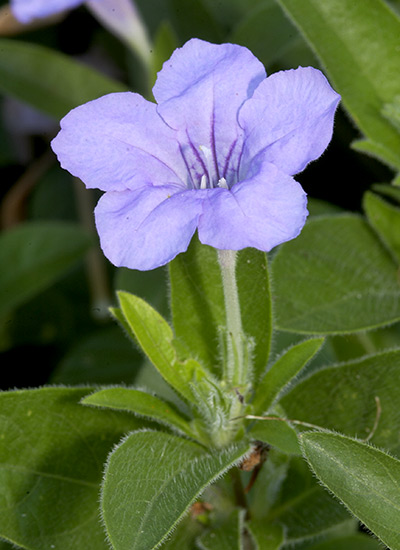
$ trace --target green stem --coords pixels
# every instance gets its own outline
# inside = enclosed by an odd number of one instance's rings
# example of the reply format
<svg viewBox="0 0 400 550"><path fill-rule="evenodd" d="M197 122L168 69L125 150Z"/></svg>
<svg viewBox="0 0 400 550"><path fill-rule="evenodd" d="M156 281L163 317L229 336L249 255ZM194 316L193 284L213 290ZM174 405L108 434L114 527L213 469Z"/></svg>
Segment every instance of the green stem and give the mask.
<svg viewBox="0 0 400 550"><path fill-rule="evenodd" d="M230 250L218 250L218 258L220 266L222 278L224 296L226 317L226 326L228 335L225 379L227 383L237 387L246 384L247 367L245 359L243 331L242 326L239 297L236 278L236 262L237 252Z"/></svg>

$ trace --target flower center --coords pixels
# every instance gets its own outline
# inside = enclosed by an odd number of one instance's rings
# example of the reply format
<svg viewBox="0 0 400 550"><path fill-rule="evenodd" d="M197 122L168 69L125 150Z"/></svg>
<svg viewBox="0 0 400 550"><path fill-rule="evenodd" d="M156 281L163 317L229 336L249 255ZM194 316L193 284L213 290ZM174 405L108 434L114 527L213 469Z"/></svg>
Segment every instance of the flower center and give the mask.
<svg viewBox="0 0 400 550"><path fill-rule="evenodd" d="M229 189L229 185L224 177L218 179L218 175L216 173L216 163L212 151L207 147L202 145L199 147L201 154L202 165L204 169L204 172L201 177L198 188L201 189L210 189L218 187L222 188Z"/></svg>
<svg viewBox="0 0 400 550"><path fill-rule="evenodd" d="M207 185L208 179L207 177L204 173L201 178L199 188L201 189L212 188L216 187L214 185L208 186ZM221 178L218 180L217 187L228 189L229 189L228 183L227 182L225 178Z"/></svg>

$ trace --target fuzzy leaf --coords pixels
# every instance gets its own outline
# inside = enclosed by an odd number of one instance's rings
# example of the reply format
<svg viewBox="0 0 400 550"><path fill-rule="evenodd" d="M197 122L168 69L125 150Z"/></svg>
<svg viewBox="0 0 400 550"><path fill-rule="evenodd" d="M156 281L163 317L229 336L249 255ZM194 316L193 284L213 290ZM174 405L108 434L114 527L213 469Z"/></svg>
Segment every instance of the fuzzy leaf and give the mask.
<svg viewBox="0 0 400 550"><path fill-rule="evenodd" d="M269 269L269 265L266 254L255 249L248 248L238 252L237 266L236 271L243 329L245 335L253 340L254 344L252 365L255 385L264 373L268 360L271 343L273 325Z"/></svg>
<svg viewBox="0 0 400 550"><path fill-rule="evenodd" d="M363 438L370 436L376 422L376 427L372 440L377 445L383 447L400 457L400 447L398 435L400 428L400 414L398 404L400 400L400 350L391 350L322 369L302 381L279 401L289 418L307 422L332 430L339 431L347 435ZM376 397L379 398L379 411L377 408Z"/></svg>
<svg viewBox="0 0 400 550"><path fill-rule="evenodd" d="M91 550L107 550L108 546L100 520L98 498L104 463L111 448L126 433L144 424L130 415L110 411L104 412L79 405L80 399L91 392L91 388L63 388L49 387L36 390L22 390L0 393L0 480L0 536L27 550L39 550L55 548L66 550L86 549Z"/></svg>
<svg viewBox="0 0 400 550"><path fill-rule="evenodd" d="M398 264L400 264L400 208L391 204L375 194L370 192L366 192L363 198L363 206L369 221L391 253Z"/></svg>
<svg viewBox="0 0 400 550"><path fill-rule="evenodd" d="M376 142L372 139L358 139L352 142L351 146L354 150L376 158L384 160L389 166L392 166L396 171L398 168L398 156L394 152L389 150L381 144Z"/></svg>
<svg viewBox="0 0 400 550"><path fill-rule="evenodd" d="M215 373L219 373L217 367L220 355L219 345L220 327L225 326L224 296L223 295L221 275L218 263L216 250L200 244L197 238L193 238L186 253L178 255L169 265L171 288L171 304L174 330L177 338L185 343L192 355L198 359Z"/></svg>
<svg viewBox="0 0 400 550"><path fill-rule="evenodd" d="M259 415L268 410L280 393L312 358L318 351L324 342L324 338L314 338L299 343L290 348L273 364L257 387L254 400L252 404L253 408L254 414Z"/></svg>
<svg viewBox="0 0 400 550"><path fill-rule="evenodd" d="M400 168L400 134L382 113L385 104L393 102L400 89L400 73L398 69L400 60L400 20L394 11L382 0L364 0L360 3L349 0L278 0L281 5L303 34L320 59L332 81L333 85L342 96L343 103L360 129L371 142L377 144L381 150L370 148L370 152L375 152L383 161ZM384 32L376 31L384 28Z"/></svg>
<svg viewBox="0 0 400 550"><path fill-rule="evenodd" d="M377 184L373 185L371 189L376 192L385 196L392 200L398 205L400 204L400 190L399 183L395 183L395 179L392 184Z"/></svg>
<svg viewBox="0 0 400 550"><path fill-rule="evenodd" d="M129 411L141 416L143 416L172 428L191 437L195 437L188 422L181 415L179 411L175 410L174 406L146 392L134 389L120 387L104 389L89 395L82 400L82 404L121 410Z"/></svg>
<svg viewBox="0 0 400 550"><path fill-rule="evenodd" d="M176 436L154 431L132 432L111 454L107 465L102 494L102 510L108 536L115 550L151 550L165 540L193 503L207 486L211 484L241 459L250 449L249 444L242 444L208 454L201 446Z"/></svg>
<svg viewBox="0 0 400 550"><path fill-rule="evenodd" d="M400 286L398 281L397 266L378 238L365 221L360 216L344 214L310 219L298 238L281 246L273 262L274 293L276 297L275 309L277 328L288 331L312 334L340 334L369 329L392 323L400 319Z"/></svg>
<svg viewBox="0 0 400 550"><path fill-rule="evenodd" d="M304 454L315 474L331 492L337 496L355 516L359 519L392 550L400 550L400 462L382 451L356 440L334 433L310 432L300 435L301 443Z"/></svg>
<svg viewBox="0 0 400 550"><path fill-rule="evenodd" d="M266 419L264 420L255 420L253 427L250 429L249 433L254 440L259 440L275 447L284 453L298 455L302 454L301 453L298 442L296 431L287 423L281 420Z"/></svg>
<svg viewBox="0 0 400 550"><path fill-rule="evenodd" d="M150 360L168 384L188 401L193 403L197 401L190 387L191 382L201 386L201 382L208 379L211 375L194 359L188 359L184 361L178 360L173 331L163 317L146 302L140 298L125 292L119 292L120 310L117 314L117 318L126 326L129 334L133 335Z"/></svg>
<svg viewBox="0 0 400 550"><path fill-rule="evenodd" d="M328 494L326 490L317 483L309 468L303 458L292 456L290 460L290 466L280 488L279 497L267 514L264 522L278 523L284 526L285 532L285 544L292 544L313 539L317 536L328 533L334 528L345 525L350 519L350 515L344 507ZM261 510L255 517L259 517Z"/></svg>
<svg viewBox="0 0 400 550"><path fill-rule="evenodd" d="M317 483L304 458L300 456L287 456L271 448L253 486L248 494L249 507L251 520L256 521L269 533L271 527L278 524L284 527L285 535L285 547L303 541L310 541L316 537L331 532L333 528L341 529L349 520L353 521L345 508L328 494L326 490Z"/></svg>

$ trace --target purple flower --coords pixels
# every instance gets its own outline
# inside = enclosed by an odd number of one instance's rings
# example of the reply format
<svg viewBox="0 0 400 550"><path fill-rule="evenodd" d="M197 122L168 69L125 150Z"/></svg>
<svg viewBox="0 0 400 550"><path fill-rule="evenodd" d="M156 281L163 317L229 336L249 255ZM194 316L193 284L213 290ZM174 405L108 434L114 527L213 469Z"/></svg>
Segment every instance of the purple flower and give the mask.
<svg viewBox="0 0 400 550"><path fill-rule="evenodd" d="M11 8L16 19L23 23L28 23L35 19L47 17L69 9L75 8L84 2L84 0L11 0Z"/></svg>
<svg viewBox="0 0 400 550"><path fill-rule="evenodd" d="M231 44L214 45L195 38L173 53L160 72L153 90L157 105L134 93L111 94L74 109L61 122L61 131L51 144L62 166L75 176L81 178L88 188L98 188L105 191L95 210L96 223L103 251L113 264L141 270L149 270L165 264L186 249L196 229L201 242L216 248L238 250L249 246L266 251L299 235L307 217L306 194L292 176L322 154L331 139L334 114L340 98L332 89L321 72L309 67L275 73L267 78L262 64L246 48Z"/></svg>
<svg viewBox="0 0 400 550"><path fill-rule="evenodd" d="M76 7L84 3L100 23L107 29L123 41L137 53L146 65L150 60L151 47L147 31L142 22L139 13L133 0L20 0L11 0L11 8L15 18L23 24L29 23L36 19L45 18Z"/></svg>

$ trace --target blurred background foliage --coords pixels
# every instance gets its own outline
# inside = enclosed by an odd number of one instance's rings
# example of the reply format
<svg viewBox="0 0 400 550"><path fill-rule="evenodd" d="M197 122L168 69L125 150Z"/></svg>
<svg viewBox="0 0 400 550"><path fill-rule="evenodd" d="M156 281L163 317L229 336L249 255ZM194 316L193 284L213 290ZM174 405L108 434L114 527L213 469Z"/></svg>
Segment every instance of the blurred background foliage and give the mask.
<svg viewBox="0 0 400 550"><path fill-rule="evenodd" d="M13 30L0 20L0 179L1 183L0 234L0 317L1 389L32 387L44 384L119 383L146 382L146 372L140 369L144 361L108 314L107 308L115 303L115 290L128 290L145 298L168 318L168 273L162 268L147 273L114 268L102 255L94 229L92 211L98 197L95 191L88 191L60 167L49 147L50 140L57 133L59 119L69 108L94 96L116 89L125 89L146 93L147 88L140 61L112 35L102 28L83 5L54 22L35 28ZM175 48L193 36L214 42L234 42L248 47L264 63L268 73L301 65L319 67L319 61L275 0L138 0L137 4L154 44L154 75ZM361 137L359 131L340 107L336 118L334 137L326 153L297 177L309 195L311 215L346 211L361 212L364 193L378 182L390 182L395 174L388 166L351 148L349 144ZM365 345L362 335L332 336L318 360L327 363L360 355L371 345L376 349L393 345L399 335L396 324L389 330L376 331ZM86 68L81 73L67 63L69 59L81 61L105 75L104 82ZM283 333L275 337L276 350L293 341L293 334ZM57 69L71 85L71 90L65 91L56 78ZM64 53L68 59L53 59L52 52ZM26 43L30 56L22 49L19 55L15 48ZM400 2L389 3L394 10L400 10Z"/></svg>

